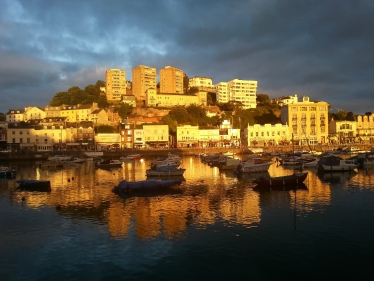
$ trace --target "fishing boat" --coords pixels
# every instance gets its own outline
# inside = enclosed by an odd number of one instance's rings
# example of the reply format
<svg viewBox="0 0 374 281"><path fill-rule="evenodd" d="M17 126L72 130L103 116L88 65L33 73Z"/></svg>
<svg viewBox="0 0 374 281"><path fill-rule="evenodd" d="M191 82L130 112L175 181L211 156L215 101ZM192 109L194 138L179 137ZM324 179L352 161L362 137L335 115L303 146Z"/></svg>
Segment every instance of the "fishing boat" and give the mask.
<svg viewBox="0 0 374 281"><path fill-rule="evenodd" d="M50 181L48 180L16 180L16 183L18 183L18 189L28 190L29 191L42 191L47 192L51 191Z"/></svg>
<svg viewBox="0 0 374 281"><path fill-rule="evenodd" d="M183 182L180 180L164 180L160 181L155 179L148 179L146 180L134 182L129 182L125 180L121 181L118 185L114 187L112 191L115 193L123 193L144 192L155 191L169 189L173 187L181 184Z"/></svg>
<svg viewBox="0 0 374 281"><path fill-rule="evenodd" d="M100 162L96 162L94 167L107 169L110 168L115 168L122 167L123 163L123 162L119 160L115 160L113 159L111 160L105 160Z"/></svg>
<svg viewBox="0 0 374 281"><path fill-rule="evenodd" d="M15 178L16 174L16 169L10 167L4 166L0 166L0 178Z"/></svg>
<svg viewBox="0 0 374 281"><path fill-rule="evenodd" d="M172 169L168 171L159 171L151 169L146 170L146 175L147 177L156 176L183 176L184 173L186 169L180 168L176 168L178 169Z"/></svg>
<svg viewBox="0 0 374 281"><path fill-rule="evenodd" d="M285 176L275 177L265 178L263 176L253 180L254 184L255 183L259 186L285 186L296 185L300 184L304 182L308 174L306 171L305 173L295 174Z"/></svg>
<svg viewBox="0 0 374 281"><path fill-rule="evenodd" d="M66 161L71 159L71 156L63 155L52 155L54 156L49 156L47 160L50 161L56 161L60 162L61 161Z"/></svg>
<svg viewBox="0 0 374 281"><path fill-rule="evenodd" d="M224 162L219 165L219 169L222 170L233 170L240 164L241 160L229 157L227 158L226 158Z"/></svg>
<svg viewBox="0 0 374 281"><path fill-rule="evenodd" d="M141 158L141 154L130 154L126 156L128 157L126 158L133 159L140 159Z"/></svg>
<svg viewBox="0 0 374 281"><path fill-rule="evenodd" d="M281 176L277 177L271 177L267 178L263 177L262 176L258 178L253 180L253 182L257 184L257 186L261 187L268 186L292 186L302 184L308 176L308 172L306 172L296 173L295 167L294 165L294 170L292 175ZM292 136L292 151L294 154L294 148L293 133Z"/></svg>
<svg viewBox="0 0 374 281"><path fill-rule="evenodd" d="M151 169L154 170L161 172L166 172L168 171L177 169L180 165L180 162L169 161L166 161L162 162L153 162L151 165Z"/></svg>
<svg viewBox="0 0 374 281"><path fill-rule="evenodd" d="M249 158L245 161L241 162L236 170L237 171L240 173L248 173L261 172L267 172L271 164L271 162L264 160L261 158Z"/></svg>
<svg viewBox="0 0 374 281"><path fill-rule="evenodd" d="M329 155L321 157L318 163L318 171L321 172L335 172L340 171L338 172L347 171L351 171L356 169L360 166L359 165L355 159L345 159L345 160L338 156L333 155Z"/></svg>
<svg viewBox="0 0 374 281"><path fill-rule="evenodd" d="M54 168L63 167L64 164L62 163L66 161L61 162L59 161L47 161L42 163L41 162L40 167L45 168Z"/></svg>
<svg viewBox="0 0 374 281"><path fill-rule="evenodd" d="M70 163L83 163L87 161L87 158L83 157L79 157L73 156L75 157L72 157L68 160L64 161L69 164Z"/></svg>

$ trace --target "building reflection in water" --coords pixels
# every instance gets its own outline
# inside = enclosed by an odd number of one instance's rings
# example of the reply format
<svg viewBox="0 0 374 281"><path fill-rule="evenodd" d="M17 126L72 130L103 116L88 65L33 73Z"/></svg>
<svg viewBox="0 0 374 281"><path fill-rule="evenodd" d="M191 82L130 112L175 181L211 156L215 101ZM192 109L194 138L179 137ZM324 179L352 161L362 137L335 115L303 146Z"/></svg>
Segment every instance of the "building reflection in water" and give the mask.
<svg viewBox="0 0 374 281"><path fill-rule="evenodd" d="M96 169L93 162L79 165L67 166L63 168L47 169L40 168L39 163L35 162L20 164L18 168L17 179L47 179L51 181L52 192L48 193L20 191L15 191L16 185L15 180L0 180L1 194L7 194L12 201L20 204L24 204L30 208L38 209L62 206L58 211L60 215L73 219L90 220L97 224L107 224L111 235L118 238L124 238L134 233L142 239L151 239L156 236L163 235L175 239L182 236L191 224L198 228L203 229L218 222L229 225L236 224L246 227L257 227L261 222L263 209L269 206L287 205L291 208L296 210L299 216L306 216L311 212L324 212L326 207L331 204L331 188L374 188L374 177L373 170L360 171L356 173L338 173L321 175L310 169L304 188L264 191L255 190L252 181L257 175L246 175L238 178L230 172L220 172L218 168L209 166L200 162L199 158L185 157L181 165L187 169L184 177L186 181L181 184L181 192L150 196L133 197L125 198L112 193L112 188L122 180L136 181L145 179L145 170L149 168L151 159L125 163L122 168L110 170ZM268 171L271 176L290 174L294 171L273 164Z"/></svg>

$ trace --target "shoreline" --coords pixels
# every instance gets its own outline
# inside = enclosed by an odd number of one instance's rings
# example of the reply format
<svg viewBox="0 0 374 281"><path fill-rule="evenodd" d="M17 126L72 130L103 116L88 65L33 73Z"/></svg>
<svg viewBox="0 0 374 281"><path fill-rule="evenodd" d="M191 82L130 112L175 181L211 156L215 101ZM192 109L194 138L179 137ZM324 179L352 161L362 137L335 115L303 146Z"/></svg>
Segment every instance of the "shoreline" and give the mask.
<svg viewBox="0 0 374 281"><path fill-rule="evenodd" d="M103 151L103 159L107 159L124 156L131 154L140 154L145 157L165 157L168 152L183 156L195 156L204 153L211 154L225 152L231 152L238 155L247 154L251 154L251 148L218 148L213 147L211 148L178 148L142 149L127 149L112 151ZM0 153L0 160L46 160L50 155L62 154L70 156L79 156L87 157L84 152L95 152L93 151L50 151L46 152L31 152L23 153L19 152L5 153ZM373 146L370 144L355 144L351 145L322 145L311 147L314 151L323 153L324 151L329 150L336 149L340 147L354 147L364 151L370 151ZM268 146L264 147L258 146L252 148L262 149L264 153L275 153L273 152L292 153L292 148L291 144L286 146ZM295 146L293 151L309 151L308 146Z"/></svg>

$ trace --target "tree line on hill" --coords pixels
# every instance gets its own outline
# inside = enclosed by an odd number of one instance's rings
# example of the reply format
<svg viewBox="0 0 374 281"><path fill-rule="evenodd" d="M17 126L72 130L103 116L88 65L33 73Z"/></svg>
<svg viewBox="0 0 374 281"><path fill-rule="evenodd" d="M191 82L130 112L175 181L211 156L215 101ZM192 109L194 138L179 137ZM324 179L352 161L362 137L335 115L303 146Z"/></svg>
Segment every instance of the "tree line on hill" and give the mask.
<svg viewBox="0 0 374 281"><path fill-rule="evenodd" d="M280 116L280 105L271 103L267 94L257 94L257 108L244 109L242 103L237 101L231 101L227 103L217 103L215 97L215 93L208 93L208 105L217 105L223 114L219 116L208 117L204 108L198 105L182 106L178 106L171 108L162 108L170 110L168 114L162 118L161 123L169 126L171 132L175 132L177 126L183 124L187 125L210 126L219 126L223 120L230 120L233 124L233 128L243 129L249 125L260 124L259 125L281 123ZM122 120L131 117L133 107L128 104L117 102L108 102L105 93L101 92L100 87L105 87L105 82L99 79L95 84L89 85L82 89L76 86L69 88L67 92L57 92L49 103L50 107L51 106L86 104L98 103L99 108L105 108L110 106L114 106ZM329 113L329 119L355 121L355 116L353 112L348 112L340 110L336 113ZM199 89L193 86L189 90L185 89L187 93L196 93ZM5 119L5 114L0 113L0 121ZM372 114L370 112L365 114Z"/></svg>

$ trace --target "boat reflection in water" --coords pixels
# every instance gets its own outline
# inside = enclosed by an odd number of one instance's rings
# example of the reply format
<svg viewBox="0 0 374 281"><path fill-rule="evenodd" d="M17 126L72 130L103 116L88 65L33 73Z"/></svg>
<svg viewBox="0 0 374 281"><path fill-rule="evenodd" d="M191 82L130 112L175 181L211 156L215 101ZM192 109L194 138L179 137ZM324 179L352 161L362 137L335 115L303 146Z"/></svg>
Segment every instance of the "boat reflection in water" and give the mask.
<svg viewBox="0 0 374 281"><path fill-rule="evenodd" d="M335 183L344 183L348 181L352 178L357 175L357 172L353 170L351 171L340 172L328 173L318 173L318 177L322 182Z"/></svg>
<svg viewBox="0 0 374 281"><path fill-rule="evenodd" d="M322 275L326 279L355 280L358 266L362 276L372 276L371 256L374 251L372 239L373 219L374 171L359 170L355 173L344 173L343 177L352 176L336 184L328 181L325 176L337 176L341 173L327 174L322 177L315 172L309 171L307 179L301 184L259 188L251 181L262 174L246 174L238 177L210 166L193 157L183 157L184 177L177 192L145 193L135 196L113 193L112 188L124 180L134 182L146 180L146 172L152 159L127 162L115 170L96 169L93 161L59 169L41 169L38 162L6 163L17 167L17 179L0 179L0 201L2 212L0 240L2 244L0 271L6 280L52 280L58 276L58 280L84 280L88 278L99 280L134 280L162 279L166 280L225 279L243 280L249 277L258 280L297 279L319 280ZM30 192L26 190L18 190L15 180L50 180L51 192ZM264 175L275 178L292 172L273 163ZM325 260L334 261L333 267ZM356 254L348 255L353 249Z"/></svg>

